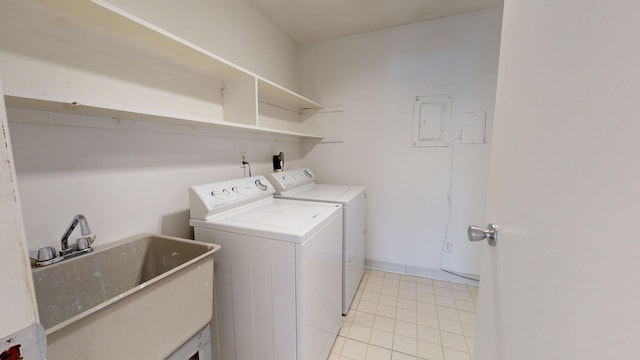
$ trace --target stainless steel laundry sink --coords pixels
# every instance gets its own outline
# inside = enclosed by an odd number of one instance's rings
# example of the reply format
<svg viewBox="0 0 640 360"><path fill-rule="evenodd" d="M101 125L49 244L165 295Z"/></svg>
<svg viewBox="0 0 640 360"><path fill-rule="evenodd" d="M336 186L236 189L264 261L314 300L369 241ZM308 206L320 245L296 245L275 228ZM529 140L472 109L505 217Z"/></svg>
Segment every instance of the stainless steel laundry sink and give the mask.
<svg viewBox="0 0 640 360"><path fill-rule="evenodd" d="M151 234L145 234L109 244L86 255L45 267L33 269L33 276L40 319L47 334L47 359L165 358L208 323L212 319L213 273L213 254L220 246L188 240Z"/></svg>

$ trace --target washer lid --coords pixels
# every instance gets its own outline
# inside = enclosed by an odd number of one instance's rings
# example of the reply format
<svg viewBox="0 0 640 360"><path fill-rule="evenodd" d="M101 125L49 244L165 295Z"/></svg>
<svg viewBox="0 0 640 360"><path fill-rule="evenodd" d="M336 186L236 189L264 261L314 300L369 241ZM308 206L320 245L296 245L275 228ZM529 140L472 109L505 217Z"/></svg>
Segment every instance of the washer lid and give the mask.
<svg viewBox="0 0 640 360"><path fill-rule="evenodd" d="M192 226L218 230L291 242L300 243L305 240L326 223L337 217L341 220L341 205L328 203L297 201L269 198L219 214L206 221L193 219L189 222Z"/></svg>

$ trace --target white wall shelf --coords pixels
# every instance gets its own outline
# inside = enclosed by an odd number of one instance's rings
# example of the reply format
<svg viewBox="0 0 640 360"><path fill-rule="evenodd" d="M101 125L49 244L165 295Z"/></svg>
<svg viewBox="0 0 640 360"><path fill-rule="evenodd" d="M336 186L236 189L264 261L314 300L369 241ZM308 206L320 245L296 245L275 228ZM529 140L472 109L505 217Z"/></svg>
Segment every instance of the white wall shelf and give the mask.
<svg viewBox="0 0 640 360"><path fill-rule="evenodd" d="M163 114L141 113L133 111L118 110L105 108L99 108L78 104L71 104L54 101L37 100L30 98L23 98L11 96L5 96L5 102L8 108L32 110L78 115L111 119L116 121L102 121L97 120L89 121L85 120L80 124L74 119L47 116L41 117L32 117L27 120L22 119L17 122L47 125L74 126L97 128L134 130L149 129L145 125L134 125L129 121L150 122L168 125L177 125L201 128L213 127L228 130L269 135L279 135L298 138L305 140L321 140L320 136L312 134L274 129L228 122L207 118L193 116L187 117L179 115Z"/></svg>
<svg viewBox="0 0 640 360"><path fill-rule="evenodd" d="M9 106L114 117L172 119L194 125L201 124L307 138L321 138L306 133L303 112L321 108L321 105L257 75L220 57L213 53L124 11L103 0L76 0L58 1L36 0L7 0L0 3L0 73L3 77Z"/></svg>

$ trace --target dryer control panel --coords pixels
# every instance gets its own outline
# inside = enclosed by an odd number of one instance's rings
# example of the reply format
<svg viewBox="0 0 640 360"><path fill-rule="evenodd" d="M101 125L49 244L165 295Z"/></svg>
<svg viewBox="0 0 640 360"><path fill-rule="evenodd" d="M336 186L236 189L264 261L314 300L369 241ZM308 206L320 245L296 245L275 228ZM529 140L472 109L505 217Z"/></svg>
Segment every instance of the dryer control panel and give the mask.
<svg viewBox="0 0 640 360"><path fill-rule="evenodd" d="M291 170L269 174L266 176L276 189L276 193L280 194L280 193L309 184L314 183L316 179L316 175L307 168L301 168L299 169Z"/></svg>
<svg viewBox="0 0 640 360"><path fill-rule="evenodd" d="M245 178L192 186L189 189L190 213L191 218L195 219L206 220L213 215L219 212L237 207L245 204L263 199L272 197L275 189L264 176L254 176L256 177Z"/></svg>

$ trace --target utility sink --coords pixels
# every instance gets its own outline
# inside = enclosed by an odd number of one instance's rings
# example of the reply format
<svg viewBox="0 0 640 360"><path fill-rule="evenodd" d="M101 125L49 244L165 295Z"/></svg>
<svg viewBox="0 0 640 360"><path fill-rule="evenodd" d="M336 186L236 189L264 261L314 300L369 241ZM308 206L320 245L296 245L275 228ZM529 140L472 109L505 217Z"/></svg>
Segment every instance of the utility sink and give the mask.
<svg viewBox="0 0 640 360"><path fill-rule="evenodd" d="M166 236L143 234L97 248L91 253L48 266L33 269L33 277L40 319L47 335L47 356L48 360L95 359L164 359L210 322L213 314L213 254L221 246Z"/></svg>

